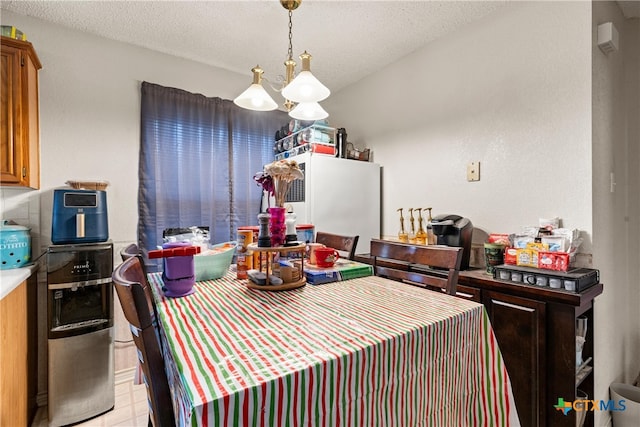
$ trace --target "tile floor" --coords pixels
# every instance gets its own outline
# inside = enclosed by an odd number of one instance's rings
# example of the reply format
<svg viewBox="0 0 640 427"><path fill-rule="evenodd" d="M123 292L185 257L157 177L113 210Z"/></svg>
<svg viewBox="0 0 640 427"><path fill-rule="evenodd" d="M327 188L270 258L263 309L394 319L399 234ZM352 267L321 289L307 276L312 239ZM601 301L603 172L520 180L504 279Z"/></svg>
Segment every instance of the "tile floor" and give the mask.
<svg viewBox="0 0 640 427"><path fill-rule="evenodd" d="M148 407L146 389L144 385L134 385L132 380L120 383L115 385L115 405L114 409L100 416L76 425L73 427L146 427L148 424ZM47 407L40 407L36 415L31 427L48 427L47 412Z"/></svg>

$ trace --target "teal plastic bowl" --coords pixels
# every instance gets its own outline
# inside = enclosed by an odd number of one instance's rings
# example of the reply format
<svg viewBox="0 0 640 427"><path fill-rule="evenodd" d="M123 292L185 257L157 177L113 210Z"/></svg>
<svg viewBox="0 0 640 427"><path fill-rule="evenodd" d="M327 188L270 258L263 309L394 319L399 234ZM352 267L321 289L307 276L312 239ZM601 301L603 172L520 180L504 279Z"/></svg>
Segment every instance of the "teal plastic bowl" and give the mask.
<svg viewBox="0 0 640 427"><path fill-rule="evenodd" d="M231 241L213 245L206 251L194 257L195 269L195 280L200 281L217 279L223 277L227 272L231 263L236 250L237 242Z"/></svg>

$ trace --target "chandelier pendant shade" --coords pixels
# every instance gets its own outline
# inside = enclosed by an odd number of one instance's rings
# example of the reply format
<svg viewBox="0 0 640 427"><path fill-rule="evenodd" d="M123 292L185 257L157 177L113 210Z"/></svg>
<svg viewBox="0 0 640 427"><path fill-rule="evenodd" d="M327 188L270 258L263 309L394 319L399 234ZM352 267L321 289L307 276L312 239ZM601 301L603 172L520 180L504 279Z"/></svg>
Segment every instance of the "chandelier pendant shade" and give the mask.
<svg viewBox="0 0 640 427"><path fill-rule="evenodd" d="M282 91L282 95L286 98L295 102L318 102L327 98L330 94L330 90L313 75L310 70L310 63L312 56L305 51L300 57L302 61L302 70Z"/></svg>
<svg viewBox="0 0 640 427"><path fill-rule="evenodd" d="M277 109L277 104L265 90L261 83L263 71L258 65L252 69L253 75L253 83L242 93L233 100L235 104L243 108L258 111L271 111Z"/></svg>
<svg viewBox="0 0 640 427"><path fill-rule="evenodd" d="M299 56L302 62L302 68L299 74L295 74L296 63L292 57L292 11L298 7L302 0L280 0L281 5L289 12L289 37L288 56L285 62L285 75L283 79L283 87L279 90L271 87L275 90L280 91L285 100L283 106L292 118L304 120L318 120L326 118L329 114L317 103L330 96L330 90L324 85L311 73L310 68L311 55L306 51ZM253 82L250 87L234 99L234 103L243 108L258 111L268 111L276 109L278 105L261 85L263 70L257 66L252 69L253 75Z"/></svg>
<svg viewBox="0 0 640 427"><path fill-rule="evenodd" d="M318 102L300 102L293 110L289 112L289 116L295 119L304 121L315 120L322 120L330 115L322 107Z"/></svg>

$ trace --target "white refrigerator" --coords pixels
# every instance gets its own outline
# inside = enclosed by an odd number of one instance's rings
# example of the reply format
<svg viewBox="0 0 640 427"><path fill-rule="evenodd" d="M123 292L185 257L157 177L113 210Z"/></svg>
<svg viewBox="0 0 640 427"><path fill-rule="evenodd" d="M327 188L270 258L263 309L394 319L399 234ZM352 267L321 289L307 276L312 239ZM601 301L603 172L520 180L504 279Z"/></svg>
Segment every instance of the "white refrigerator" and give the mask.
<svg viewBox="0 0 640 427"><path fill-rule="evenodd" d="M334 157L329 155L307 152L288 158L297 161L304 174L304 180L293 181L284 206L291 206L296 215L296 224L313 224L316 232L321 231L344 235L359 235L356 253L369 253L370 239L380 238L381 228L381 172L380 165L369 162Z"/></svg>

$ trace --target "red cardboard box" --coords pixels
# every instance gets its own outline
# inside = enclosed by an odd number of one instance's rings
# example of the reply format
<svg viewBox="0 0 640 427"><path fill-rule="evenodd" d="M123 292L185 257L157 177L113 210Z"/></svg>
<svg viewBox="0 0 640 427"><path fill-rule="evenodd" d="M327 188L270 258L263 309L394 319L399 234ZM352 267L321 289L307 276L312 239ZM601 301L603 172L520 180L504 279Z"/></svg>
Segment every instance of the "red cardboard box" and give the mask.
<svg viewBox="0 0 640 427"><path fill-rule="evenodd" d="M508 247L505 249L504 256L504 263L507 264L512 265L516 265L517 263L517 249L513 247Z"/></svg>
<svg viewBox="0 0 640 427"><path fill-rule="evenodd" d="M538 268L559 271L567 271L569 267L569 254L564 252L538 252Z"/></svg>

